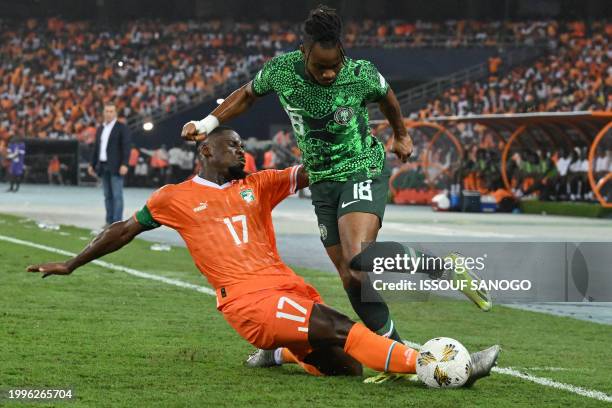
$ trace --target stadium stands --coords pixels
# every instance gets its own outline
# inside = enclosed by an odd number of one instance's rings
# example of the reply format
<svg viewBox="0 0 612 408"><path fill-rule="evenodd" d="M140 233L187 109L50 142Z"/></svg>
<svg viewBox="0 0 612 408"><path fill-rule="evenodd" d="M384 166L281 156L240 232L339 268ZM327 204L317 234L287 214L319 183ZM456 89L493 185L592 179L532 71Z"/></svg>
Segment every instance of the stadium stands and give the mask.
<svg viewBox="0 0 612 408"><path fill-rule="evenodd" d="M215 23L194 24L186 22L182 23L163 24L153 21L136 21L114 30L84 22L68 22L57 19L45 21L30 20L26 23L12 26L4 21L2 30L0 102L2 106L0 138L5 139L10 133L47 138L76 138L86 142L91 141L93 132L91 127L104 102L111 99L118 103L119 115L128 119L135 115L147 115L158 109L167 109L179 102L188 103L203 94L212 92L214 86L246 73L274 54L277 46L269 41L260 41L257 34L248 34L247 28L244 36L234 36L229 33L224 37L214 34L218 29Z"/></svg>
<svg viewBox="0 0 612 408"><path fill-rule="evenodd" d="M25 22L1 20L0 65L0 161L5 153L8 138L12 135L56 139L76 139L85 144L92 143L95 132L94 124L104 102L111 99L117 102L120 115L127 120L173 109L179 104L189 106L201 101L203 95L213 94L219 85L245 80L270 57L299 45L299 27L291 22L240 23L225 21L189 21L165 23L155 20L135 20L117 27L106 27L87 21L67 21L51 17L47 20L30 19ZM407 116L422 120L443 116L544 111L612 110L610 54L608 40L612 34L612 24L602 21L593 23L544 21L508 22L448 21L440 23L366 20L345 25L345 47L486 47L506 45L545 45L551 52L529 65L520 66L502 75L499 58L490 58L488 79L447 90L417 112L404 112ZM467 185L484 193L500 187L499 146L489 130L480 126L458 126L458 135L466 156L457 172ZM562 173L555 191L545 191L545 196L573 199L591 199L583 173L562 169ZM415 138L416 156L419 161L430 160L437 166L435 183L441 188L449 184L452 149L446 148L434 152L435 157L423 158L428 140ZM287 134L288 145L256 152L257 163L265 168L265 155L280 168L297 160L295 143ZM511 163L517 172L514 177L522 180L529 177L520 174L532 166L545 172L555 164L548 155L524 152L525 160L514 154ZM164 169L149 163L149 171L155 171L159 184L166 179ZM414 178L424 190L426 182L421 172ZM517 189L518 195L534 191L525 184L525 189ZM141 159L155 156L141 152ZM562 152L554 152L555 161Z"/></svg>
<svg viewBox="0 0 612 408"><path fill-rule="evenodd" d="M587 27L584 23L566 23L560 35L554 51L538 59L530 65L520 66L503 75L498 74L498 60L491 60L489 77L482 82L467 83L460 87L448 89L417 112L412 112L409 117L419 120L429 120L436 117L467 117L483 114L542 112L612 111L612 68L610 62L609 38L612 33L612 23L594 22ZM586 146L571 151L550 145L548 150L516 152L511 158L508 170L514 182L514 194L520 197L526 195L542 199L585 200L590 201L594 198L587 181L587 157ZM491 130L483 126L461 124L453 128L466 152L456 173L464 189L477 190L485 195L503 188L500 165L501 145ZM450 169L449 149L433 153L440 157L432 161L442 164L442 169ZM604 175L605 159L609 154L604 147L600 152L599 177ZM415 151L425 153L428 140L421 139ZM569 160L570 166L559 166L559 158Z"/></svg>
<svg viewBox="0 0 612 408"><path fill-rule="evenodd" d="M540 111L612 110L612 98L609 91L612 86L612 70L609 63L610 58L609 39L612 34L612 24L600 22L590 24L590 33L584 32L584 24L570 24L574 29L558 36L559 43L554 52L540 58L532 65L519 67L504 76L497 75L497 61L491 61L490 75L487 81L465 84L461 87L449 89L418 112L418 117L423 119L438 116L463 116L472 114L509 113Z"/></svg>
<svg viewBox="0 0 612 408"><path fill-rule="evenodd" d="M16 134L46 138L77 138L88 143L92 137L92 124L104 101L112 99L119 103L119 115L127 119L169 109L180 103L187 105L201 100L202 95L212 93L216 86L238 78L246 78L277 52L296 47L299 41L299 25L287 22L268 22L242 23L214 21L197 22L193 21L166 23L155 20L139 20L111 28L84 21L71 22L52 18L47 20L30 19L25 22L0 21L2 36L0 50L2 79L0 85L0 139ZM502 44L531 45L544 42L553 45L585 25L578 23L568 26L552 21L521 22L517 23L458 21L439 23L395 21L381 22L367 20L347 23L345 39L347 47L369 47L494 46Z"/></svg>

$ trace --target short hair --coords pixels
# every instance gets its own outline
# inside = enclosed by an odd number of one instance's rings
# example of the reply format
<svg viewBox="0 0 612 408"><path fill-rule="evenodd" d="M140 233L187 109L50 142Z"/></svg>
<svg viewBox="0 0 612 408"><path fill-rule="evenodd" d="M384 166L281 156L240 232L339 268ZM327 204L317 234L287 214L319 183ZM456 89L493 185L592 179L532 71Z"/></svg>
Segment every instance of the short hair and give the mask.
<svg viewBox="0 0 612 408"><path fill-rule="evenodd" d="M106 107L113 106L116 110L117 108L117 106L115 102L109 101L110 102L105 102L103 106Z"/></svg>
<svg viewBox="0 0 612 408"><path fill-rule="evenodd" d="M218 126L209 133L208 133L206 138L204 140L198 141L196 143L196 151L200 151L199 150L204 143L208 141L212 138L219 136L227 132L232 131L230 132L234 132L236 131L232 128L227 126Z"/></svg>

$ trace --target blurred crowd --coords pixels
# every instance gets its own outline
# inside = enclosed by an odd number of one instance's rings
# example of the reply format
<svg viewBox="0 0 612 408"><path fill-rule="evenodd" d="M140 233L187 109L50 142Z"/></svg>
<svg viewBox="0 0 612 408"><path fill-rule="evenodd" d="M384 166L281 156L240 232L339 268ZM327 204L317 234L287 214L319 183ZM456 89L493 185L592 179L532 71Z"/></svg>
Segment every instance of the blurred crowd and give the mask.
<svg viewBox="0 0 612 408"><path fill-rule="evenodd" d="M193 144L185 144L168 148L165 144L155 149L132 146L130 152L126 185L144 187L157 187L165 184L182 182L199 172L199 164L196 160L195 151ZM271 140L261 141L254 138L248 139L245 144L245 172L251 173L264 169L282 169L298 163L300 159L300 153L292 133L284 130L279 130ZM81 152L82 157L88 157L92 153L85 148ZM51 175L48 182L52 183Z"/></svg>
<svg viewBox="0 0 612 408"><path fill-rule="evenodd" d="M418 21L412 22L400 20L382 21L365 20L357 22L348 22L345 26L345 43L349 46L365 47L370 46L391 48L398 47L457 47L468 46L533 45L538 44L555 47L558 40L559 33L577 29L574 25L582 23L563 24L553 20L541 21L486 21L464 20L449 20L441 22L432 22Z"/></svg>
<svg viewBox="0 0 612 408"><path fill-rule="evenodd" d="M186 144L168 149L163 145L157 149L149 149L132 147L129 162L128 185L137 186L159 186L164 184L180 182L199 172L199 164L195 159L195 153L192 145ZM292 133L284 130L279 130L270 141L259 141L254 138L248 139L245 144L245 171L250 174L263 169L282 169L298 163L300 159L300 153Z"/></svg>
<svg viewBox="0 0 612 408"><path fill-rule="evenodd" d="M547 151L523 149L515 152L511 157L506 166L507 176L512 188L512 192L516 198L528 198L549 201L596 201L587 178L588 168L588 156L587 147L570 149L552 149ZM473 147L470 151L466 151L464 159L456 176L456 180L460 182L463 189L479 192L484 195L489 194L499 194L500 190L504 190L500 166L500 156L498 150ZM595 180L599 180L612 171L612 149L600 149L594 161L593 166Z"/></svg>
<svg viewBox="0 0 612 408"><path fill-rule="evenodd" d="M446 91L419 111L410 114L410 118L426 120L432 117L547 111L565 112L591 110L612 111L612 69L610 62L612 51L608 45L612 32L612 23L594 22L587 26L583 23L569 23L559 28L556 47L553 52L529 64L516 68L501 76L501 59L495 56L489 60L489 76L485 81L468 83ZM464 157L454 162L453 149L439 146L431 152L428 161L437 165L426 170L433 180L427 180L424 174L418 179L422 188L434 187L478 191L483 195L492 194L502 197L511 194L503 186L501 168L501 146L497 145L495 136L484 127L460 124L454 129L464 150ZM514 153L508 163L507 173L514 196L548 200L593 201L594 197L587 179L588 164L586 148L571 150L556 150L552 145L549 151L521 151ZM612 170L612 151L600 148L593 165L596 183ZM416 152L425 153L427 142L416 143Z"/></svg>
<svg viewBox="0 0 612 408"><path fill-rule="evenodd" d="M160 110L168 110L174 105L181 102L187 104L204 94L212 93L215 86L247 74L261 65L279 49L270 35L265 42L255 34L249 34L253 27L236 26L238 34L217 35L221 24L217 22L180 22L168 24L148 20L132 22L113 29L85 21L71 22L53 18L45 21L31 19L24 23L1 22L0 56L0 139L6 139L13 134L44 138L77 138L86 143L91 142L95 134L95 124L105 102L112 100L117 104L119 116L129 120L136 115L146 116Z"/></svg>
<svg viewBox="0 0 612 408"><path fill-rule="evenodd" d="M96 120L104 102L111 100L116 101L119 115L127 120L169 110L181 103L187 105L214 91L215 87L235 79L246 78L265 61L280 52L296 48L300 40L300 24L283 22L187 21L167 23L155 20L135 20L112 28L87 21L67 21L56 18L45 20L30 19L24 22L0 20L0 141L12 135L46 138L76 138L87 143L93 139ZM591 35L583 23L560 23L553 21L507 22L447 21L442 23L367 20L358 22L348 21L345 25L345 47L412 47L442 45L453 47L469 45L492 46L510 42L524 44L561 42L572 58L569 46L583 46L579 38ZM508 89L518 94L522 91L512 89L513 77L523 75L527 80L523 94L534 93L539 100L560 92L556 83L567 79L558 77L556 82L537 78L547 74L536 69L523 73L517 72L512 78L500 78L495 85L453 90L438 103L432 104L431 114L470 111L496 111L507 108L514 109L513 103L508 101ZM577 67L581 87L593 85L591 76L601 77L601 73L588 58L600 59L599 55L584 55L588 78L584 80L582 67ZM605 50L607 43L593 37L593 44ZM550 89L536 88L541 81L550 82ZM465 108L462 99L474 100L473 107ZM491 87L499 88L498 95L489 97ZM610 35L610 26L595 28L599 34L603 28ZM594 93L580 88L577 93ZM571 81L573 72L567 75Z"/></svg>
<svg viewBox="0 0 612 408"><path fill-rule="evenodd" d="M390 152L392 140L391 128L386 123L373 127L373 133L386 144L388 166L400 176L395 183L396 187L421 192L434 190L459 192L465 190L479 192L481 196L493 196L497 202L506 197L515 197L521 199L537 199L547 201L596 201L588 180L588 151L586 146L577 146L571 149L551 146L534 149L521 148L511 151L506 164L506 174L511 190L506 189L502 174L502 153L504 146L488 127L477 124L460 124L447 128L456 137L463 151L463 155L459 157L457 148L449 138L442 136L431 146L432 136L436 131L409 129L414 146L410 162L405 166ZM612 140L605 139L597 149L593 161L593 175L596 184L602 181L612 170ZM612 186L609 182L600 192L612 202Z"/></svg>
<svg viewBox="0 0 612 408"><path fill-rule="evenodd" d="M588 25L588 32L584 23L572 23L567 26L573 30L562 31L558 38L558 45L554 51L538 59L533 63L518 67L502 76L500 66L502 60L498 57L492 57L489 62L489 77L484 81L467 83L460 87L449 89L411 116L423 119L439 116L463 116L475 114L511 113L541 111L612 110L612 67L610 63L612 52L609 43L612 33L612 24L603 22L593 22Z"/></svg>
<svg viewBox="0 0 612 408"><path fill-rule="evenodd" d="M299 24L287 22L189 21L166 23L153 20L136 20L112 28L87 21L51 20L0 21L0 163L0 172L10 176L16 147L10 147L9 138L14 135L56 139L76 137L85 147L93 142L103 104L111 100L116 102L119 116L128 119L170 109L177 104L191 104L203 95L214 93L215 87L233 80L247 78L268 59L299 44ZM449 89L418 112L405 113L416 120L439 116L542 111L612 110L612 72L609 39L612 35L612 24L602 21L589 23L545 21L509 22L448 21L447 22L367 21L345 22L344 47L497 46L503 44L545 44L552 52L531 63L504 73L500 56L490 58L488 79ZM501 189L500 153L492 135L476 126L458 127L465 156L459 159L451 145L432 150L427 171L418 166L414 169L413 182L422 187L458 185L487 194ZM541 152L521 151L511 157L507 170L517 196L538 196L543 199L589 200L593 198L586 180L586 151ZM149 149L133 146L127 185L157 185L180 181L197 171L192 146ZM279 130L271 141L250 141L247 145L247 172L268 168L283 168L299 161L300 155L291 132ZM50 157L48 165L49 183L64 183L66 167L57 157ZM610 152L605 150L595 164L596 176L603 177L610 167ZM415 138L415 158L423 164L428 140ZM390 165L398 170L400 163L389 154ZM388 134L377 134L388 144ZM20 173L17 165L12 173Z"/></svg>
<svg viewBox="0 0 612 408"><path fill-rule="evenodd" d="M143 187L157 187L170 183L179 183L199 172L199 164L196 160L194 145L187 143L169 148L163 144L157 148L150 148L131 146L125 185ZM96 181L86 174L74 176L74 172L82 170L67 165L68 162L74 162L69 154L62 155L52 154L40 154L26 162L26 145L23 138L11 137L5 149L0 149L0 182L4 181L10 183L10 191L18 191L20 182L25 180L40 182L47 179L49 184L65 184L67 180L79 179L83 182ZM301 155L292 132L282 129L277 131L271 140L259 140L252 137L245 142L245 172L251 173L264 169L282 169L299 163ZM93 144L81 144L79 150L80 162L88 163L92 153ZM40 173L46 170L44 178Z"/></svg>

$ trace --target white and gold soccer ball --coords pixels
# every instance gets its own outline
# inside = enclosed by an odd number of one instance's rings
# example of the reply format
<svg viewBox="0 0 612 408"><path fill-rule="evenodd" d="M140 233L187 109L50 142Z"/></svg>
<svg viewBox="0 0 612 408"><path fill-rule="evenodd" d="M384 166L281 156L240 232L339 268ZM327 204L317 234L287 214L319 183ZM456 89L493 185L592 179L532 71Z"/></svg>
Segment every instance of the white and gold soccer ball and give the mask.
<svg viewBox="0 0 612 408"><path fill-rule="evenodd" d="M416 370L418 378L428 386L434 388L453 388L460 387L465 384L471 373L472 365L470 355L466 348L459 342L451 338L439 337L430 340L423 345L419 352L417 359Z"/></svg>

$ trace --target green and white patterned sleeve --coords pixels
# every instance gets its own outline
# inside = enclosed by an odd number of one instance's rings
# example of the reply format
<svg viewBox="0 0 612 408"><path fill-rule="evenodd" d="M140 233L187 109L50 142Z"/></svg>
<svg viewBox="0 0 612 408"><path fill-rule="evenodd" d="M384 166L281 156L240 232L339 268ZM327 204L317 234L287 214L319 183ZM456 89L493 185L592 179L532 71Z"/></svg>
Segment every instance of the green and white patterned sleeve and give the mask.
<svg viewBox="0 0 612 408"><path fill-rule="evenodd" d="M368 102L377 102L387 94L389 87L389 85L386 80L372 63L364 60L365 61L360 61L362 64L362 75L359 76L363 78L363 80L366 87L365 100Z"/></svg>
<svg viewBox="0 0 612 408"><path fill-rule="evenodd" d="M252 82L252 87L253 93L257 96L263 96L276 91L275 90L274 86L275 84L275 79L279 65L279 61L282 56L278 56L273 58L265 63L263 68L257 73Z"/></svg>

